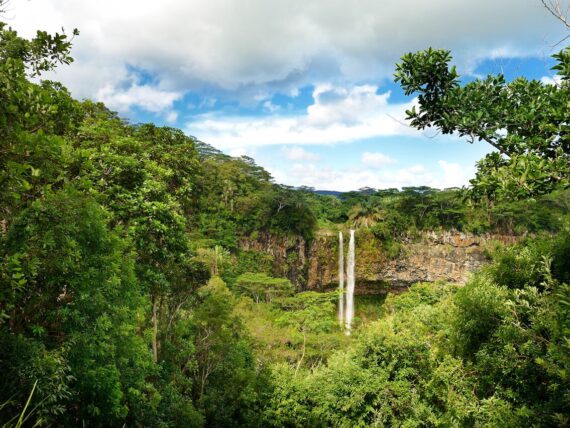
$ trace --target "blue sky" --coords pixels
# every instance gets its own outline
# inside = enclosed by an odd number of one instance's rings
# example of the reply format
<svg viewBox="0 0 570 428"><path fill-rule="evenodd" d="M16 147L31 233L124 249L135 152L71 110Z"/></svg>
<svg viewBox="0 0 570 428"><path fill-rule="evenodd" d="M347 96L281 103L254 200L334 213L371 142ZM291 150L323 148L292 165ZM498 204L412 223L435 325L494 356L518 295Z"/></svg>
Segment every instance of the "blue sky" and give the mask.
<svg viewBox="0 0 570 428"><path fill-rule="evenodd" d="M405 123L404 110L414 104L414 97L405 97L399 87L392 82L393 66L403 53L432 46L450 49L465 81L491 73L504 73L508 79L523 76L553 83L550 55L558 49L551 47L566 35L563 26L550 16L538 0L429 0L356 0L183 0L148 1L144 0L11 0L7 22L27 37L37 29L53 30L78 28L82 34L74 41L74 63L46 77L64 82L76 97L100 100L132 122L149 122L177 127L233 156L249 155L271 172L277 182L333 190L350 190L366 186L378 188L426 185L437 187L464 186L474 174L475 162L491 149L484 143L469 144L459 138L412 130Z"/></svg>

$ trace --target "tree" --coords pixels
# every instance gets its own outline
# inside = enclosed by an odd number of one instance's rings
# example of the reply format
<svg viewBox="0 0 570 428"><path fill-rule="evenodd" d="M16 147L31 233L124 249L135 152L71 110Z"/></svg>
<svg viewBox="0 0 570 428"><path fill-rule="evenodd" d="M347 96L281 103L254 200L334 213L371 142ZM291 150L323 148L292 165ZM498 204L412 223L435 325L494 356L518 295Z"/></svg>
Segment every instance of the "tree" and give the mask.
<svg viewBox="0 0 570 428"><path fill-rule="evenodd" d="M568 18L568 13L570 10L570 4L566 9L566 11L563 11L563 7L560 0L541 0L543 5L554 17L560 21L570 30L570 22Z"/></svg>
<svg viewBox="0 0 570 428"><path fill-rule="evenodd" d="M30 40L20 38L15 31L10 28L6 29L6 23L0 23L1 40L0 43L0 60L8 62L20 62L28 72L31 77L39 76L42 73L53 69L59 64L70 64L74 59L70 56L71 42L65 33L52 35L44 31L37 31L36 37ZM72 32L73 37L79 35L79 31L75 28ZM5 2L0 2L1 8Z"/></svg>
<svg viewBox="0 0 570 428"><path fill-rule="evenodd" d="M349 221L355 227L363 227L368 228L373 226L376 224L385 220L386 214L384 210L380 206L369 200L366 200L352 207L348 213Z"/></svg>
<svg viewBox="0 0 570 428"><path fill-rule="evenodd" d="M307 334L312 333L321 333L330 331L336 328L337 323L332 315L334 312L334 302L338 296L334 293L303 292L291 297L285 298L280 301L280 304L286 311L278 321L280 323L284 325L294 326L303 337L302 346L302 352L295 369L295 376L302 364L306 354L307 346Z"/></svg>
<svg viewBox="0 0 570 428"><path fill-rule="evenodd" d="M217 245L212 248L198 248L197 253L196 259L208 266L210 270L211 276L218 276L223 270L230 260L230 252L226 249L221 246Z"/></svg>
<svg viewBox="0 0 570 428"><path fill-rule="evenodd" d="M478 173L472 183L471 195L474 199L523 198L548 193L558 187L570 187L570 122L568 112L568 105L570 98L570 49L567 48L552 56L558 61L554 68L562 81L558 86L520 77L508 83L503 75L491 76L462 85L455 67L450 67L451 55L449 51L429 49L404 55L396 68L395 81L400 83L407 95L418 93L418 108L414 107L406 112L412 127L419 129L433 127L445 134L457 133L472 143L476 140L487 142L499 152L487 155L478 165Z"/></svg>
<svg viewBox="0 0 570 428"><path fill-rule="evenodd" d="M234 311L234 297L220 277L213 277L199 292L200 304L192 311L192 322L194 331L197 367L194 374L195 382L195 395L198 405L204 409L208 422L212 426L257 426L256 419L260 417L261 393L265 387L265 381L263 375L257 371L244 326Z"/></svg>
<svg viewBox="0 0 570 428"><path fill-rule="evenodd" d="M0 233L6 232L13 216L23 207L45 191L47 187L60 179L65 164L69 159L67 147L61 137L71 126L75 112L76 101L72 100L67 90L57 83L47 82L38 85L28 81L28 75L39 75L43 72L53 69L58 63L71 63L70 51L71 45L65 34L50 35L44 32L38 32L35 38L28 40L20 37L4 23L0 22Z"/></svg>
<svg viewBox="0 0 570 428"><path fill-rule="evenodd" d="M238 245L236 234L254 230L263 207L260 194L273 189L269 174L248 158L235 159L215 155L202 163L194 139L175 129L150 125L130 125L100 103L74 100L60 83L45 81L37 83L31 80L58 65L70 63L70 40L63 34L40 33L29 41L0 22L0 350L0 366L4 375L0 381L0 426L18 419L32 390L25 423L36 426L204 426L244 426L259 417L261 405L257 395L264 382L239 319L233 313L232 295L225 287L197 289L211 277L207 266L196 259L190 249L214 246L214 272L218 272L229 253L212 241L205 224L224 225L218 236Z"/></svg>
<svg viewBox="0 0 570 428"><path fill-rule="evenodd" d="M124 334L138 329L137 312L142 305L140 289L134 274L134 259L127 243L107 227L108 213L91 198L82 195L75 189L66 188L35 202L17 217L6 238L0 272L0 290L0 305L10 316L0 334L3 370L11 374L1 381L0 403L12 395L18 398L28 390L28 384L39 378L34 399L38 420L61 421L67 411L70 424L75 417L95 423L119 424L127 415L126 396L145 388L144 371L150 363L147 345L142 338L134 334Z"/></svg>
<svg viewBox="0 0 570 428"><path fill-rule="evenodd" d="M289 280L285 278L274 278L262 273L252 273L248 272L241 275L237 278L236 283L238 289L252 297L258 304L260 300L263 300L269 302L278 297L285 297L294 294L295 289Z"/></svg>
<svg viewBox="0 0 570 428"><path fill-rule="evenodd" d="M265 203L269 208L265 214L265 221L269 226L270 230L279 233L294 233L302 236L306 239L312 238L314 229L316 225L316 218L309 206L304 192L300 191L288 186L280 185L273 185L271 191L265 194Z"/></svg>

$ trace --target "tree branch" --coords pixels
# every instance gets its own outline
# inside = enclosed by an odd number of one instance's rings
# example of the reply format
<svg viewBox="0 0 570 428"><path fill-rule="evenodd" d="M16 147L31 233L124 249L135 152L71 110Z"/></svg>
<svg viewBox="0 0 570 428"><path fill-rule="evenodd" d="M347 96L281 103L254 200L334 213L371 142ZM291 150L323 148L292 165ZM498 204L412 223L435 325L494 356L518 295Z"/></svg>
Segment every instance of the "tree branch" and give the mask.
<svg viewBox="0 0 570 428"><path fill-rule="evenodd" d="M570 9L570 4L565 15L561 9L561 4L560 0L555 0L557 1L551 0L547 1L545 0L541 0L541 2L546 9L557 19L563 23L570 30L570 23L568 20L568 9Z"/></svg>
<svg viewBox="0 0 570 428"><path fill-rule="evenodd" d="M487 137L481 136L477 136L482 139L491 145L496 149L502 154L510 158L510 156L505 150L501 148L494 142Z"/></svg>

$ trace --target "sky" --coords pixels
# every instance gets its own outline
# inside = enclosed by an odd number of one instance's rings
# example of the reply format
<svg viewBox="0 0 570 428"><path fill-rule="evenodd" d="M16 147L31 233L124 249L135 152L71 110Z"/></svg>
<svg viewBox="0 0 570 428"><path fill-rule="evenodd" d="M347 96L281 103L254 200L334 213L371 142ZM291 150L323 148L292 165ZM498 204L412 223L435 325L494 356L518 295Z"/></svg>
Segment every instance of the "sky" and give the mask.
<svg viewBox="0 0 570 428"><path fill-rule="evenodd" d="M454 135L441 135L433 130L417 131L406 125L405 110L416 103L392 81L395 65L404 53L431 47L449 49L464 82L492 73L504 73L507 79L523 76L554 84L551 55L562 47L554 45L567 35L563 26L547 12L538 0L89 0L10 0L3 20L27 38L40 29L52 32L78 28L81 34L73 40L74 63L42 77L63 82L76 98L101 101L132 123L150 122L177 128L233 156L248 155L269 171L278 183L327 190L349 191L364 187L383 188L424 185L440 188L466 186L475 173L475 163L492 149L483 141L472 144Z"/></svg>

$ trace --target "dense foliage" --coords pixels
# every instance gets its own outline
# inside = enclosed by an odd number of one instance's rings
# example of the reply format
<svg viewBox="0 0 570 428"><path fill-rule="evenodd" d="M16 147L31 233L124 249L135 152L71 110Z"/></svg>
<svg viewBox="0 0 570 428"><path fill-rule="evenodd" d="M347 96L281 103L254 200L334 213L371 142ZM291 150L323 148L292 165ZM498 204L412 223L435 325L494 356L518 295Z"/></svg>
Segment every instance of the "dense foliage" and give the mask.
<svg viewBox="0 0 570 428"><path fill-rule="evenodd" d="M498 152L493 152L478 163L478 174L472 182L471 196L478 199L512 198L517 199L548 193L557 188L570 186L570 118L569 112L570 86L570 47L554 55L557 62L553 69L558 72L560 84L548 84L535 80L530 81L521 77L508 83L502 74L475 80L461 87L456 67L448 67L452 57L449 51L431 49L404 55L396 70L395 78L402 86L407 95L418 93L418 108L414 107L407 112L411 125L419 129L433 127L445 134L455 133L468 137L471 143L482 140L492 145Z"/></svg>
<svg viewBox="0 0 570 428"><path fill-rule="evenodd" d="M143 426L201 426L206 420L210 425L254 424L266 382L253 357L248 336L233 313L234 302L220 278L204 288L209 278L227 265L230 249L237 250L237 237L258 230L279 234L300 233L309 238L315 220L301 196L272 183L269 175L247 158L233 159L214 152L207 155L201 146L178 130L147 125L130 126L100 104L74 101L64 87L52 82L32 83L27 76L40 74L58 64L71 62L67 36L41 33L29 42L3 24L0 28L0 154L0 364L5 375L0 381L0 421L4 423L20 414L35 383L34 392L26 412L38 425ZM303 219L299 230L291 226L296 218Z"/></svg>
<svg viewBox="0 0 570 428"><path fill-rule="evenodd" d="M363 329L353 345L333 355L326 365L300 376L292 376L292 369L284 366L275 372L275 388L270 407L267 411L267 423L276 426L497 426L509 427L530 426L567 426L570 421L570 381L567 374L570 367L570 319L569 315L570 287L567 283L570 229L554 239L529 240L519 246L500 251L488 268L477 274L462 288L448 284L416 284L405 294L389 298L385 305L385 317Z"/></svg>
<svg viewBox="0 0 570 428"><path fill-rule="evenodd" d="M380 190L368 189L336 195L321 195L308 188L295 189L275 184L268 173L248 157L232 158L176 129L127 123L100 103L74 100L61 84L29 80L58 65L71 63L69 37L39 32L33 40L24 40L4 24L0 24L0 368L0 425L5 426L133 426L179 427L202 426L545 426L570 424L569 352L570 234L566 220L570 209L570 194L563 181L548 175L547 186L533 189L541 197L511 201L486 194L483 203L475 204L459 189L438 190L425 187ZM402 296L361 300L353 337L344 336L335 318L336 293L299 292L288 278L275 278L275 256L250 244L278 237L308 244L318 231L346 227L364 228L382 242L387 253L396 255L398 242L423 230L454 229L476 233L495 232L536 235L516 247L497 249L493 262L463 287L444 284L419 284ZM567 117L553 124L545 117L537 132L557 147L548 153L535 148L538 138L510 130L504 142L535 147L515 156L543 156L547 165L567 156ZM559 89L528 84L538 91L547 91L554 114L568 98L566 82ZM430 50L426 57L445 75L448 57ZM567 52L560 59L567 77ZM455 99L437 100L437 109ZM453 75L448 86L460 91ZM367 317L381 318L366 326Z"/></svg>

